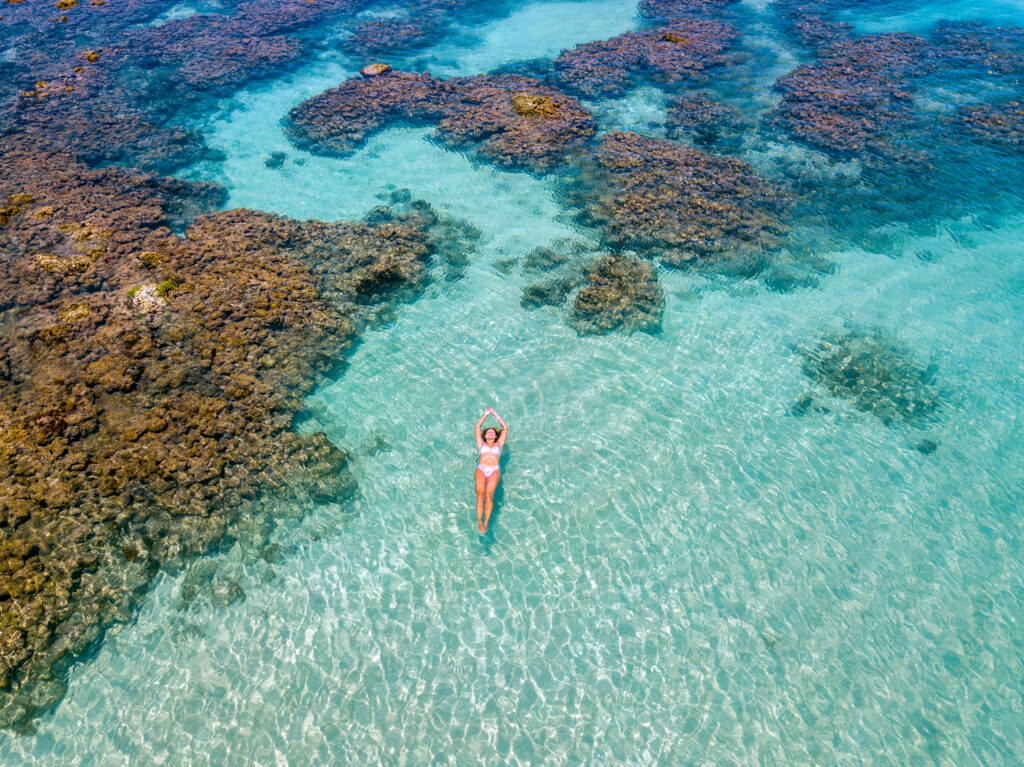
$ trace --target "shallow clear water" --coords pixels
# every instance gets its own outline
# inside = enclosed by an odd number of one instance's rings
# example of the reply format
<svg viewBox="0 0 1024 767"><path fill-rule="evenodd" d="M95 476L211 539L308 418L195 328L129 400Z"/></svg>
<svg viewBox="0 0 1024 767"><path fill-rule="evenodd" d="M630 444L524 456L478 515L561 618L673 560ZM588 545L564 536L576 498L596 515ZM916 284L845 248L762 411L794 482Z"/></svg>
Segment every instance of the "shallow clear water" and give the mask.
<svg viewBox="0 0 1024 767"><path fill-rule="evenodd" d="M918 2L882 4L873 8L861 9L840 14L840 18L853 23L857 31L863 33L878 33L899 31L922 32L933 26L936 22L953 19L975 20L998 25L1018 26L1024 23L1024 3L1019 0L993 0L983 3L972 0L946 0L940 3L930 3Z"/></svg>
<svg viewBox="0 0 1024 767"><path fill-rule="evenodd" d="M227 161L193 172L228 185L231 204L324 219L355 218L401 187L482 231L464 279L435 282L389 324L366 333L341 378L310 396L308 422L354 453L360 491L352 505L326 507L274 531L279 554L253 559L240 546L215 558L218 579L238 582L245 601L216 607L207 590L187 606L180 599L190 573L161 576L134 623L112 632L92 660L74 669L66 699L27 736L0 735L0 756L9 764L454 764L977 765L1012 764L1024 749L1024 574L1020 509L1024 498L1024 269L1021 214L984 227L967 215L924 238L898 238L887 252L822 252L839 267L817 287L781 295L758 283L661 270L667 306L660 334L579 338L559 310L521 308L522 269L505 274L499 262L561 238L594 239L557 204L552 181L494 169L432 145L423 129L386 130L347 160L317 158L290 147L277 122L292 105L349 75L341 60L324 62L241 95L205 132ZM943 408L926 428L895 427L824 396L832 412L790 416L793 401L812 390L793 347L845 322L892 331L924 361L937 364ZM475 533L472 423L489 404L510 420L511 432L492 535ZM480 34L478 48L436 57L463 72L498 64L504 20ZM657 119L656 97L645 90L604 106L603 125ZM550 28L505 55L547 50ZM519 13L536 19L566 3L530 5ZM926 437L940 446L928 457L910 447ZM263 164L274 150L289 154L278 171ZM611 34L631 22L603 19Z"/></svg>

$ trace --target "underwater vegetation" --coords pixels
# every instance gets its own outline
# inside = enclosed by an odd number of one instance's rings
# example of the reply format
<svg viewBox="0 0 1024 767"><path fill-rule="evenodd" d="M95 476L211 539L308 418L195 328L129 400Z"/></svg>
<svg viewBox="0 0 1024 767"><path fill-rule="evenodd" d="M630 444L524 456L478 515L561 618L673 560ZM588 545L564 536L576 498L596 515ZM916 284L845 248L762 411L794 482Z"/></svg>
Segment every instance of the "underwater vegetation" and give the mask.
<svg viewBox="0 0 1024 767"><path fill-rule="evenodd" d="M543 172L565 162L567 157L595 132L595 122L591 115L574 99L529 78L513 75L460 77L443 80L428 75L386 71L374 76L354 78L295 107L289 114L285 130L298 147L318 153L344 155L357 149L370 134L396 124L437 124L436 138L448 147L472 150L477 156L507 168L522 168Z"/></svg>
<svg viewBox="0 0 1024 767"><path fill-rule="evenodd" d="M911 426L921 426L934 416L942 404L935 380L936 366L919 364L911 351L880 329L847 328L838 332L828 333L798 347L804 375L827 391L832 396L848 400L859 410L875 415L888 425L901 421ZM806 412L810 402L799 403L798 412Z"/></svg>

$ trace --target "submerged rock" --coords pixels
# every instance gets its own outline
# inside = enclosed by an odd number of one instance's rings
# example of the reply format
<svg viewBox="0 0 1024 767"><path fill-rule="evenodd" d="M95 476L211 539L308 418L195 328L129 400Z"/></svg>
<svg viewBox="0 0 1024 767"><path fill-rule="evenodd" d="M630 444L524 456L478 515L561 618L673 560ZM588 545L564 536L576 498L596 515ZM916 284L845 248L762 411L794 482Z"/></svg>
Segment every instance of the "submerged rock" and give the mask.
<svg viewBox="0 0 1024 767"><path fill-rule="evenodd" d="M572 98L551 89L536 80L514 75L484 75L443 80L424 74L390 72L371 78L353 78L295 107L288 115L285 131L298 147L321 154L345 155L355 150L373 133L394 124L437 124L436 138L449 147L471 149L476 155L505 167L545 171L564 163L595 131L595 119Z"/></svg>
<svg viewBox="0 0 1024 767"><path fill-rule="evenodd" d="M389 65L381 63L375 63L364 66L360 70L360 74L365 77L372 77L381 75L391 71L391 67Z"/></svg>
<svg viewBox="0 0 1024 767"><path fill-rule="evenodd" d="M735 110L726 105L712 100L707 94L699 92L684 97L669 100L666 107L668 137L677 140L681 140L702 146L710 146L728 142L731 145L738 145L746 125Z"/></svg>
<svg viewBox="0 0 1024 767"><path fill-rule="evenodd" d="M578 294L573 304L569 322L580 334L604 334L616 330L652 332L659 327L664 305L664 297L651 264L626 256L616 254L605 256L593 264L587 275L589 282Z"/></svg>
<svg viewBox="0 0 1024 767"><path fill-rule="evenodd" d="M879 330L867 331L850 329L837 333L828 334L799 347L803 373L834 396L849 400L861 411L873 413L888 425L898 420L917 427L934 415L940 406L940 398L934 382L934 366L923 366L916 362L911 352Z"/></svg>
<svg viewBox="0 0 1024 767"><path fill-rule="evenodd" d="M589 219L602 226L607 242L614 247L631 247L676 267L710 258L721 258L774 245L783 226L779 219L787 198L753 173L752 169L740 160L712 155L669 141L647 138L634 133L607 133L598 148L595 166L583 181L587 190L582 196Z"/></svg>
<svg viewBox="0 0 1024 767"><path fill-rule="evenodd" d="M236 581L226 578L214 580L211 589L211 596L214 604L224 607L229 606L245 599L245 591Z"/></svg>
<svg viewBox="0 0 1024 767"><path fill-rule="evenodd" d="M574 275L555 277L542 282L524 286L521 297L521 304L525 309L530 310L545 306L558 306L564 303L572 291L581 284L581 277Z"/></svg>
<svg viewBox="0 0 1024 767"><path fill-rule="evenodd" d="M322 223L238 209L197 216L182 236L169 225L224 198L210 187L108 168L88 169L65 153L40 151L33 141L6 136L0 148L0 176L21 195L13 203L53 208L45 217L13 213L0 233L0 302L5 314L4 334L0 334L0 510L0 726L22 723L56 700L63 687L54 684L111 623L129 619L136 602L160 567L176 567L234 537L235 526L273 515L272 500L287 498L292 506L344 500L355 490L347 455L319 433L300 435L291 429L304 394L335 367L357 333L383 307L415 294L426 281L437 217L422 203L375 213L373 221Z"/></svg>
<svg viewBox="0 0 1024 767"><path fill-rule="evenodd" d="M285 152L275 151L264 159L264 165L268 168L273 170L280 169L287 159L287 155Z"/></svg>
<svg viewBox="0 0 1024 767"><path fill-rule="evenodd" d="M607 40L585 43L561 54L554 62L556 78L563 88L588 98L605 98L621 96L646 78L665 85L707 80L706 70L726 63L723 52L737 35L731 26L713 21L694 19L684 19L656 29L639 32L629 32Z"/></svg>

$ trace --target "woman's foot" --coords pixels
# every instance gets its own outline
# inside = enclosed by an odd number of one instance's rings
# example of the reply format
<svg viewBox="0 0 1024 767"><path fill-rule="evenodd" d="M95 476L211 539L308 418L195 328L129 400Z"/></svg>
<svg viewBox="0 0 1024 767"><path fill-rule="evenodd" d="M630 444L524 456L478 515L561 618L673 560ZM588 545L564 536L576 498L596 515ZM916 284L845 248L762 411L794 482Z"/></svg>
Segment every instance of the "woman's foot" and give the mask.
<svg viewBox="0 0 1024 767"><path fill-rule="evenodd" d="M481 519L478 519L478 531L482 534L486 533L486 528L483 523Z"/></svg>

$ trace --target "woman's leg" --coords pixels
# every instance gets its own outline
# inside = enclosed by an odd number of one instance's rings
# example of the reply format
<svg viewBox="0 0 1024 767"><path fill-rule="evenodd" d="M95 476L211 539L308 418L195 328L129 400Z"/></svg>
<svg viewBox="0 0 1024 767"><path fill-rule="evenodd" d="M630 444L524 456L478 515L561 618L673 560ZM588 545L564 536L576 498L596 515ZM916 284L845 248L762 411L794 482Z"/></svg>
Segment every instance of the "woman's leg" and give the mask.
<svg viewBox="0 0 1024 767"><path fill-rule="evenodd" d="M479 532L482 533L486 531L483 519L484 509L484 499L487 481L482 471L478 467L475 472L476 507L477 511L478 527Z"/></svg>
<svg viewBox="0 0 1024 767"><path fill-rule="evenodd" d="M488 528L490 519L493 509L493 496L499 482L501 474L500 470L491 473L493 474L485 480L485 502L482 532L486 532Z"/></svg>

